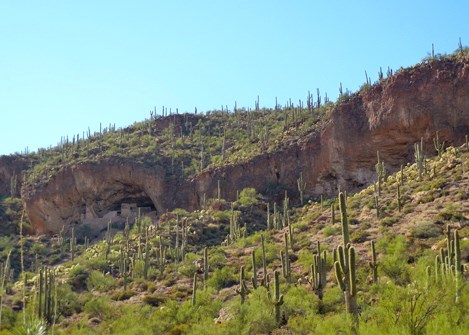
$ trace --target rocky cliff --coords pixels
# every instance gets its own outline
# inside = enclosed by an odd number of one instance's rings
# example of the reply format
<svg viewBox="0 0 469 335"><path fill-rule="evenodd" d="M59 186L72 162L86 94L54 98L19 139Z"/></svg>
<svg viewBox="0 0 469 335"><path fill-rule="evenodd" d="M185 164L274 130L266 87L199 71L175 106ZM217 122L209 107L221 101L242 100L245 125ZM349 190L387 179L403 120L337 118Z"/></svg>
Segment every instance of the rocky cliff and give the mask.
<svg viewBox="0 0 469 335"><path fill-rule="evenodd" d="M402 165L413 160L413 144L423 138L426 153L435 154L432 141L436 131L447 144L460 145L464 140L464 135L469 133L469 59L452 58L426 63L400 71L383 81L348 97L342 97L329 114L320 129L295 142L285 143L283 148L273 153L259 155L245 163L237 165L228 165L204 171L190 180L167 177L162 166L145 167L129 160L105 159L97 162L81 163L65 167L46 184L37 188L29 186L23 187L22 196L29 219L38 232L58 232L62 226L80 222L88 207L100 215L119 208L122 203L133 202L138 205L154 207L159 213L176 208L198 208L203 196L214 197L219 179L223 198L234 199L236 191L248 187L254 187L263 194L282 194L285 188L294 200L298 195L296 181L301 172L307 184L306 195L336 194L338 186L343 190L355 191L375 180L376 151L380 150L380 155L388 170L396 170Z"/></svg>

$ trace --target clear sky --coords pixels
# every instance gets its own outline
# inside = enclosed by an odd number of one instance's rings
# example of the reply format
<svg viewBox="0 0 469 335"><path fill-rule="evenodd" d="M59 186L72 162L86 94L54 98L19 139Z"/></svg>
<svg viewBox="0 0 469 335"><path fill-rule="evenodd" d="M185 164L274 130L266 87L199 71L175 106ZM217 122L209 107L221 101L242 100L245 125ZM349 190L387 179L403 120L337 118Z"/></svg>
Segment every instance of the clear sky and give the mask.
<svg viewBox="0 0 469 335"><path fill-rule="evenodd" d="M436 53L449 53L455 51L460 36L464 45L469 45L469 1L454 0L344 1L277 1L273 0L225 1L166 1L43 0L39 1L0 1L0 155L56 145L64 135L81 134L90 127L92 131L99 129L100 122L123 127L149 117L149 111L156 106L159 113L162 106L192 112L195 106L201 111L216 109L222 105L252 107L258 94L261 106L273 107L276 95L281 105L290 98L294 101L305 100L308 90L326 92L333 99L337 98L339 82L354 92L365 80L365 69L375 81L380 66L396 69L417 63L429 53L434 42Z"/></svg>

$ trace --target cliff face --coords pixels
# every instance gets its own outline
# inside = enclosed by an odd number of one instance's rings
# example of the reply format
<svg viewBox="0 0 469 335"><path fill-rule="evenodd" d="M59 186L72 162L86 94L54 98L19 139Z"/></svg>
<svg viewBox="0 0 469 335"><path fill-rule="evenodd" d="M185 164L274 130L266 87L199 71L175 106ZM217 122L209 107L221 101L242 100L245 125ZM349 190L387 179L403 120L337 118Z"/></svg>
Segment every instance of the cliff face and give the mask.
<svg viewBox="0 0 469 335"><path fill-rule="evenodd" d="M353 95L333 109L319 131L311 134L297 142L286 144L284 149L268 154L258 156L243 164L226 166L204 171L191 180L168 179L162 167L145 168L130 161L105 160L95 163L84 163L67 167L45 185L35 189L24 187L22 194L29 219L38 232L57 232L64 225L80 222L88 207L101 214L119 207L121 203L133 202L143 206L153 206L159 213L179 207L191 209L199 207L205 192L207 198L214 197L217 189L217 180L221 182L222 197L234 200L237 191L247 187L254 187L263 194L282 194L286 188L291 199L298 196L296 181L301 172L307 184L306 195L336 194L339 184L342 190L355 191L375 180L376 151L378 151L388 170L397 170L401 165L413 160L413 145L423 137L425 151L432 156L435 152L432 140L437 129L442 140L451 145L460 145L464 140L464 135L469 133L469 59L462 61L447 60L420 65L403 71L361 93Z"/></svg>

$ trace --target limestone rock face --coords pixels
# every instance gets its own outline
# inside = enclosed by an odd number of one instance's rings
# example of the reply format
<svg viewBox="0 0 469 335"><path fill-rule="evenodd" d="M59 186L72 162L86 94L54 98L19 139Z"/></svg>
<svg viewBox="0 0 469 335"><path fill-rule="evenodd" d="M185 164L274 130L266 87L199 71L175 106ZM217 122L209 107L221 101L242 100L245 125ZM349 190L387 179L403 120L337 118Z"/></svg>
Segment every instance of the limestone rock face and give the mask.
<svg viewBox="0 0 469 335"><path fill-rule="evenodd" d="M65 225L88 222L98 222L100 218L103 219L101 225L117 216L120 211L127 211L125 204L135 203L138 207L150 207L160 212L173 207L172 199L175 193L170 187L171 183L165 180L165 173L161 167L145 168L130 161L124 161L112 159L107 159L96 162L82 163L67 167L53 177L45 186L38 188L23 188L23 197L26 209L30 220L37 232L58 232ZM122 217L132 216L122 212Z"/></svg>
<svg viewBox="0 0 469 335"><path fill-rule="evenodd" d="M101 218L111 211L119 211L123 203L135 203L139 206L150 207L160 213L179 207L189 209L199 208L204 194L208 198L215 197L217 190L217 181L220 180L222 196L229 200L235 199L237 191L247 187L253 187L263 194L283 195L285 188L293 201L299 196L296 181L302 171L306 184L305 195L335 195L339 186L342 190L355 191L375 180L376 151L378 151L388 170L392 171L413 160L413 145L423 137L425 153L435 155L432 140L438 130L441 139L452 145L463 144L465 134L469 134L469 59L462 61L447 60L420 65L400 71L381 83L345 99L334 107L319 129L298 141L285 144L284 148L273 153L263 154L239 165L227 165L202 172L189 181L166 176L163 167L144 167L129 160L105 159L97 162L83 163L66 167L40 188L23 187L22 195L29 218L37 232L58 232L64 224L82 223L87 211Z"/></svg>

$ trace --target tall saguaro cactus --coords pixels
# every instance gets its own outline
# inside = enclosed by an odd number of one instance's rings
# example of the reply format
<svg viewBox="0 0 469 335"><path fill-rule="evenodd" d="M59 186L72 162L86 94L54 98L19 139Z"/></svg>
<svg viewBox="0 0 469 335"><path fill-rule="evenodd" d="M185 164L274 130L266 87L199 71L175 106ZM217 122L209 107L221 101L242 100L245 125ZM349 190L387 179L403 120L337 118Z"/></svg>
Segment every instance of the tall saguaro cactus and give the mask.
<svg viewBox="0 0 469 335"><path fill-rule="evenodd" d="M277 324L278 325L280 325L281 319L281 310L280 308L284 301L283 299L283 295L280 294L280 283L279 272L275 270L274 275L274 296L272 300L275 310L275 316Z"/></svg>
<svg viewBox="0 0 469 335"><path fill-rule="evenodd" d="M355 250L349 243L348 220L346 210L344 194L340 192L339 196L342 228L343 245L339 245L335 251L335 261L334 266L336 278L340 288L344 293L346 309L347 314L352 314L354 326L357 326L358 319L357 316L356 295L357 291L356 286L356 273Z"/></svg>
<svg viewBox="0 0 469 335"><path fill-rule="evenodd" d="M374 241L371 241L371 260L369 263L370 268L372 269L373 277L373 283L376 284L378 283L378 271L377 273L378 266L376 254L375 243Z"/></svg>
<svg viewBox="0 0 469 335"><path fill-rule="evenodd" d="M344 193L340 192L339 195L339 206L341 217L342 230L343 242L344 246L348 245L349 243L348 219L346 210L346 206Z"/></svg>
<svg viewBox="0 0 469 335"><path fill-rule="evenodd" d="M204 249L203 257L204 257L204 277L204 289L208 288L207 287L208 275L209 266L208 261L208 251L206 246Z"/></svg>
<svg viewBox="0 0 469 335"><path fill-rule="evenodd" d="M193 283L192 300L192 306L194 307L196 304L197 286L197 273L195 273L193 279Z"/></svg>
<svg viewBox="0 0 469 335"><path fill-rule="evenodd" d="M297 180L297 186L300 196L300 202L302 206L304 202L303 196L304 198L304 192L306 188L306 182L304 182L303 177L303 175L301 171L300 176Z"/></svg>
<svg viewBox="0 0 469 335"><path fill-rule="evenodd" d="M344 293L345 298L346 312L355 316L357 315L356 296L357 291L356 288L356 277L355 256L355 252L354 248L349 245L348 247L339 246L337 250L337 256L338 260L334 264L335 272L338 284L341 289ZM349 255L347 260L346 255Z"/></svg>
<svg viewBox="0 0 469 335"><path fill-rule="evenodd" d="M378 195L381 195L381 186L384 181L385 181L386 177L386 171L385 167L384 162L380 160L379 150L378 152L377 150L377 164L375 165L376 173L377 171L378 190Z"/></svg>
<svg viewBox="0 0 469 335"><path fill-rule="evenodd" d="M414 154L417 167L418 171L418 177L419 181L421 181L424 170L424 165L425 159L423 151L423 137L420 142L420 144L416 143L414 145Z"/></svg>
<svg viewBox="0 0 469 335"><path fill-rule="evenodd" d="M435 138L433 138L434 145L436 152L437 150L438 157L441 157L444 150L445 144L445 142L440 142L439 133L440 132L436 131Z"/></svg>
<svg viewBox="0 0 469 335"><path fill-rule="evenodd" d="M326 285L326 276L327 272L326 259L326 250L321 254L320 247L320 243L318 240L317 245L317 253L313 257L313 263L310 269L310 283L313 289L316 293L319 299L322 300L323 296L323 291Z"/></svg>
<svg viewBox="0 0 469 335"><path fill-rule="evenodd" d="M245 268L243 264L240 269L240 280L239 287L236 291L240 296L241 301L240 299L241 304L244 304L245 298L248 293L247 284L246 286L245 277Z"/></svg>

